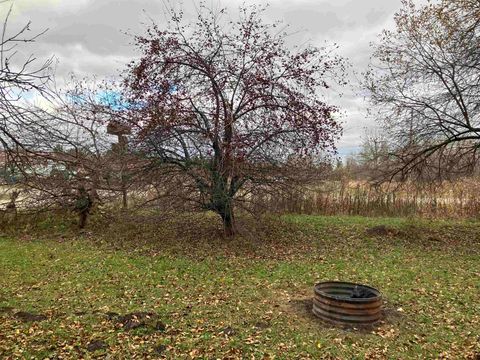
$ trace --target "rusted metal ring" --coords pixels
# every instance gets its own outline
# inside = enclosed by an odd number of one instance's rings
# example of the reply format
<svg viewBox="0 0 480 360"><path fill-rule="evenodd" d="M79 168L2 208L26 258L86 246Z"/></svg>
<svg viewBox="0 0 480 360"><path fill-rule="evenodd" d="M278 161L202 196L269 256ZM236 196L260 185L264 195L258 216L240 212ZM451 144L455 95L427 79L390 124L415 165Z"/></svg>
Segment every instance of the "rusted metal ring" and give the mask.
<svg viewBox="0 0 480 360"><path fill-rule="evenodd" d="M344 282L330 281L332 282L324 282L316 284L314 288L313 313L318 317L324 321L338 325L357 326L365 326L372 325L381 319L382 302L382 294L376 289L366 285ZM370 292L370 297L360 298L353 298L352 294L355 288Z"/></svg>

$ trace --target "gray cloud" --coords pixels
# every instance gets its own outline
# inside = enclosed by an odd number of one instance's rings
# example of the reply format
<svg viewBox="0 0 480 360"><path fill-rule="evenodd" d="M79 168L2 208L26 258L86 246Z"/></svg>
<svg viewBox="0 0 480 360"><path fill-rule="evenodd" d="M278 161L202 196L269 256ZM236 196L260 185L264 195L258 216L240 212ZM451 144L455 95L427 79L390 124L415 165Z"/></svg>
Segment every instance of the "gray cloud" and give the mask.
<svg viewBox="0 0 480 360"><path fill-rule="evenodd" d="M134 49L131 45L131 37L124 33L135 34L142 32L142 23L149 22L149 16L161 25L165 20L162 0L60 0L42 1L42 7L39 0L16 0L22 10L11 19L11 28L17 28L28 20L32 20L32 31L40 31L45 28L50 28L47 33L28 49L41 59L54 55L59 59L57 77L62 78L73 72L78 76L96 75L100 77L115 76L135 54ZM300 34L295 36L291 41L298 42L308 41L318 45L323 45L325 40L339 44L341 54L349 58L355 69L360 72L366 68L370 54L369 42L375 41L382 29L393 27L393 13L400 8L400 0L272 0L266 16L272 19L282 19L286 23L291 25L291 30L303 30ZM354 89L346 89L343 97L332 96L330 99L345 110L344 125L344 135L339 144L342 155L359 147L364 129L372 126L372 120L366 118L366 104ZM186 13L193 13L191 0L185 0ZM240 0L228 0L228 6L233 8L240 4ZM211 0L214 6L220 6L220 0ZM5 6L0 11L4 12Z"/></svg>

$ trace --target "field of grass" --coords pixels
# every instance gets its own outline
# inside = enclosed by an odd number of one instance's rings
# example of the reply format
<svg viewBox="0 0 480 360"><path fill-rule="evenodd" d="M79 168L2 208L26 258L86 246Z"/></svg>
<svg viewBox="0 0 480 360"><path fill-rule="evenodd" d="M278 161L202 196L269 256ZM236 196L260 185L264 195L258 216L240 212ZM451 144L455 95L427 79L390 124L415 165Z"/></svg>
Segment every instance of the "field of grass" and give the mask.
<svg viewBox="0 0 480 360"><path fill-rule="evenodd" d="M87 358L132 359L162 358L185 359L400 359L461 358L478 359L480 355L480 224L475 222L431 221L394 218L288 216L280 220L271 219L245 227L243 235L233 240L222 239L218 234L218 223L210 219L181 226L172 220L112 221L94 220L87 232L77 233L68 220L45 219L34 226L24 222L0 236L0 359L74 359ZM343 280L369 284L381 290L385 298L385 318L377 328L368 330L340 329L323 324L311 315L310 306L313 284L325 280ZM377 225L387 225L388 231L367 231Z"/></svg>
<svg viewBox="0 0 480 360"><path fill-rule="evenodd" d="M282 194L267 195L262 194L253 202L276 212L300 214L366 216L397 217L417 216L434 219L464 219L468 218L477 219L480 212L480 202L478 196L480 189L480 182L478 177L468 177L456 180L437 183L404 182L400 183L390 182L377 186L372 186L372 182L364 181L355 181L346 177L339 180L332 180L324 181L308 189L302 188L297 192Z"/></svg>

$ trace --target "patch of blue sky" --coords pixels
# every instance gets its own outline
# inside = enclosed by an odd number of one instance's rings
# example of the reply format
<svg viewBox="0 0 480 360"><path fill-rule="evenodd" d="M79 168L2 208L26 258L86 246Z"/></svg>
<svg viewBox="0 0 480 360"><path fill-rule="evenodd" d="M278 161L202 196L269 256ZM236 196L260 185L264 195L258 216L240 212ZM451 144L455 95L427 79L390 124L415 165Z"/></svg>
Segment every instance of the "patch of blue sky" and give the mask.
<svg viewBox="0 0 480 360"><path fill-rule="evenodd" d="M81 95L75 94L67 94L67 96L68 100L72 102L73 104L77 105L81 105L86 103L85 97Z"/></svg>
<svg viewBox="0 0 480 360"><path fill-rule="evenodd" d="M21 95L21 96L24 100L29 101L34 99L36 95L34 91L19 91L19 95Z"/></svg>
<svg viewBox="0 0 480 360"><path fill-rule="evenodd" d="M96 98L99 103L106 106L108 106L112 109L118 111L130 109L134 106L129 102L124 100L119 92L111 90L105 90L107 91L102 91L96 94Z"/></svg>
<svg viewBox="0 0 480 360"><path fill-rule="evenodd" d="M122 97L121 93L117 91L111 90L107 90L105 91L101 91L96 94L96 99L99 103L103 105L108 106L112 109L117 111L141 109L145 106L143 102L139 101L133 102L128 101Z"/></svg>
<svg viewBox="0 0 480 360"><path fill-rule="evenodd" d="M100 91L92 95L90 94L67 94L68 98L73 104L80 105L87 103L87 99L91 100L92 99L100 105L107 106L116 111L121 111L131 109L139 108L142 106L137 103L132 103L125 100L122 96L120 92L112 90L106 90L104 91Z"/></svg>

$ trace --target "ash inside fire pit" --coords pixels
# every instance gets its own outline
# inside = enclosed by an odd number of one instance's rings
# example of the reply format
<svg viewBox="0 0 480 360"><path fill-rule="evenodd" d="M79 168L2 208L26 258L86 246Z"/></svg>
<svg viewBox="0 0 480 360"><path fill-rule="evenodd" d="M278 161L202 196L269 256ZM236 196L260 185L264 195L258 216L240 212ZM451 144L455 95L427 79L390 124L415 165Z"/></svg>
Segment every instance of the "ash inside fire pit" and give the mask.
<svg viewBox="0 0 480 360"><path fill-rule="evenodd" d="M326 282L315 285L314 291L313 308L313 313L322 320L341 325L349 325L354 326L371 325L381 319L382 297L379 291L371 287L365 285L343 282Z"/></svg>
<svg viewBox="0 0 480 360"><path fill-rule="evenodd" d="M368 288L364 286L358 285L356 285L353 290L350 296L350 297L354 299L357 298L369 298L376 297L376 294Z"/></svg>

